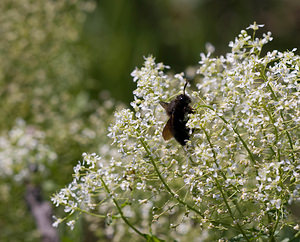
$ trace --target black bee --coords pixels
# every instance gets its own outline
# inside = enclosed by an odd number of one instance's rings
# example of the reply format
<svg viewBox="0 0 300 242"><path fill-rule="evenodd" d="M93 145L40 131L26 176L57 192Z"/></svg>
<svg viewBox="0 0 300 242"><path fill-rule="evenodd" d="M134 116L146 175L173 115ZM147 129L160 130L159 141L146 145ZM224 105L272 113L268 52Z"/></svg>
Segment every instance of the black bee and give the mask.
<svg viewBox="0 0 300 242"><path fill-rule="evenodd" d="M186 122L187 124L188 119L187 115L194 112L192 108L188 105L192 102L189 96L185 94L185 89L187 85L187 81L184 87L183 94L178 95L176 98L169 103L164 102L160 102L161 106L165 109L167 114L169 117L169 119L166 124L163 130L162 135L164 139L164 140L168 140L173 137L183 146L184 146L189 138L189 133L190 129L186 127Z"/></svg>

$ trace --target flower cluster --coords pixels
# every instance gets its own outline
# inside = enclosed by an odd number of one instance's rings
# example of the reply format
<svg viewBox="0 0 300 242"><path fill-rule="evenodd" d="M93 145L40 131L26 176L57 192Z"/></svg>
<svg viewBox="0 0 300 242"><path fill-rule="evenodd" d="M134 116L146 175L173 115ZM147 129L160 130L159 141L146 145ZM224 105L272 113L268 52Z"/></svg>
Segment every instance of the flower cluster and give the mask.
<svg viewBox="0 0 300 242"><path fill-rule="evenodd" d="M131 109L123 109L115 113L115 123L108 128L108 135L112 140L111 157L101 158L96 155L84 154L83 163L79 163L74 169L74 181L51 198L55 204L64 206L67 216L56 221L55 225L67 219L70 225L74 227L74 219L70 220L75 211L106 219L110 226L105 228L106 235L119 237L130 236L133 231L146 239L196 239L225 239L246 240L264 238L275 239L276 236L284 235L285 226L291 226L298 231L298 226L292 216L290 205L296 205L300 202L299 127L299 102L300 57L295 54L296 50L283 52L275 51L262 55L262 46L272 40L271 33L264 34L262 39L254 37L256 30L262 26L254 24L249 27L254 32L251 36L244 29L234 42L230 42L231 52L224 56L212 57L212 53L202 54L198 69L193 81L196 91L187 94L193 99L193 113L189 115L188 126L191 130L191 138L183 148L173 139L167 142L162 139L161 132L168 117L160 105L160 101L168 102L181 93L186 81L183 73L172 76L166 75L164 70L169 68L161 63L156 64L153 57L146 58L144 66L132 72L132 77L137 84ZM123 223L117 223L119 218L123 219Z"/></svg>
<svg viewBox="0 0 300 242"><path fill-rule="evenodd" d="M26 125L24 120L19 119L16 122L15 126L7 133L0 136L0 178L6 178L11 177L17 182L23 182L30 177L33 172L38 171L44 173L48 170L44 168L55 160L57 156L55 152L48 147L45 143L45 133L35 128L35 127Z"/></svg>
<svg viewBox="0 0 300 242"><path fill-rule="evenodd" d="M197 94L199 102L195 103L196 114L191 115L188 126L196 130L192 143L196 144L193 153L194 160L197 165L194 172L186 171L185 177L197 195L194 199L209 206L213 205L216 209L226 213L232 220L236 219L237 228L257 228L264 235L270 237L285 224L288 213L287 209L290 204L299 200L299 113L299 71L300 57L295 54L296 49L282 53L278 51L269 52L264 56L260 55L263 45L272 39L270 32L261 39L252 37L244 30L235 41L231 42L232 52L218 58L212 58L208 55L202 54L198 73L200 77L197 86ZM213 216L213 211L209 209L207 213ZM252 25L253 30L256 30L257 25ZM248 205L254 210L249 212ZM226 206L223 201L228 198ZM221 185L226 192L222 191Z"/></svg>

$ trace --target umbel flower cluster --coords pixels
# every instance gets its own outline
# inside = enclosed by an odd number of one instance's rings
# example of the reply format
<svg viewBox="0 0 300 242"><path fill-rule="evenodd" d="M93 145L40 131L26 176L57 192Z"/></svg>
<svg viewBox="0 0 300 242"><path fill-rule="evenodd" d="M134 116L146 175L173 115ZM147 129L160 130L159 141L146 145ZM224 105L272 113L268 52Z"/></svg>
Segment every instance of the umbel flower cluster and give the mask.
<svg viewBox="0 0 300 242"><path fill-rule="evenodd" d="M84 213L105 219L107 225L97 229L104 231L102 235L116 240L126 236L139 241L137 234L150 241L191 239L195 241L206 240L226 240L231 239L244 241L283 238L289 230L289 236L299 236L299 220L294 211L299 205L300 198L299 194L300 182L299 146L300 97L299 92L300 70L300 57L295 54L296 49L284 52L274 51L262 55L262 47L272 39L270 32L257 39L255 32L262 26L254 24L248 28L251 33L243 30L234 41L230 42L231 52L219 57L212 57L212 53L202 54L195 77L186 91L192 100L193 113L189 115L190 140L183 147L174 140L164 141L161 134L168 117L160 105L160 101L168 102L181 93L186 81L183 73L172 76L165 74L168 67L161 63L156 63L153 57L146 58L143 67L132 72L133 79L137 85L130 108L115 112L115 120L108 130L108 136L112 139L111 154L100 154L103 158L95 154L83 154L83 159L74 169L74 180L51 198L56 206L65 206L66 217L56 219L55 226L65 220L72 228L80 213Z"/></svg>

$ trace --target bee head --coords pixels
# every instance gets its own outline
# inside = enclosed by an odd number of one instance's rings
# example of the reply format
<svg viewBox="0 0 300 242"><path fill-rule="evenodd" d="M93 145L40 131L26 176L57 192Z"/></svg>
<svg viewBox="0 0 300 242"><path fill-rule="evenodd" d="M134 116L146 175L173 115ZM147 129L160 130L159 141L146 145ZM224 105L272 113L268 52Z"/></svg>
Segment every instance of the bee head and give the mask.
<svg viewBox="0 0 300 242"><path fill-rule="evenodd" d="M184 94L181 94L176 97L176 102L182 104L180 105L185 106L191 103L191 101L190 97Z"/></svg>

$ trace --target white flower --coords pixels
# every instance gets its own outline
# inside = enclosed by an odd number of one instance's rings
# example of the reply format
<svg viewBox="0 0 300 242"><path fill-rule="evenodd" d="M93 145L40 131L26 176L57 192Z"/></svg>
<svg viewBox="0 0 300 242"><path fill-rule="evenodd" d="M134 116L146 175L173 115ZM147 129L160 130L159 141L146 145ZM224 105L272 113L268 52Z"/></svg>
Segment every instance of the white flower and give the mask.
<svg viewBox="0 0 300 242"><path fill-rule="evenodd" d="M252 24L248 27L245 29L253 29L255 31L259 29L260 28L264 27L264 24L258 25L257 25L255 21L254 24Z"/></svg>
<svg viewBox="0 0 300 242"><path fill-rule="evenodd" d="M70 228L72 231L74 229L75 221L76 220L71 220L67 222L67 224Z"/></svg>

